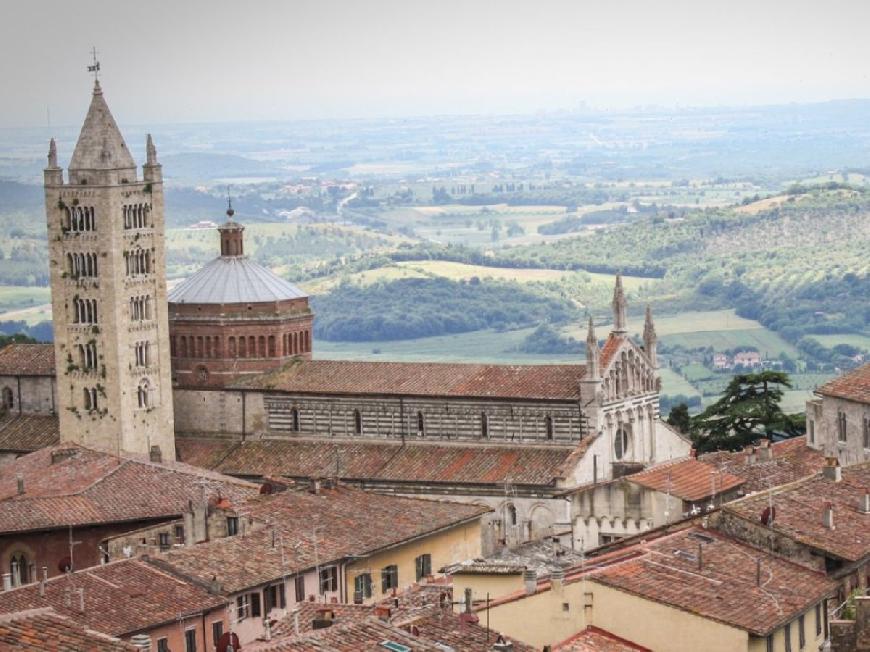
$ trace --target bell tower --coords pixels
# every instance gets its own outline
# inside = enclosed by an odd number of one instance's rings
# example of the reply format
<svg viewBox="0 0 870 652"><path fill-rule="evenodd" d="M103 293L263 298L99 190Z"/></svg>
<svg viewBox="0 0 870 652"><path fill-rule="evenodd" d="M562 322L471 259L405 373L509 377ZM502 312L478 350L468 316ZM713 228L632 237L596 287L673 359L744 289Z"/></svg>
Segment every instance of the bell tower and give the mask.
<svg viewBox="0 0 870 652"><path fill-rule="evenodd" d="M115 453L158 454L164 459L175 460L164 250L164 218L162 172L150 134L146 144L147 157L140 180L132 157L105 100L99 81L95 80L90 106L69 164L67 182L58 163L56 144L51 140L44 182L49 246L54 338L61 440Z"/></svg>

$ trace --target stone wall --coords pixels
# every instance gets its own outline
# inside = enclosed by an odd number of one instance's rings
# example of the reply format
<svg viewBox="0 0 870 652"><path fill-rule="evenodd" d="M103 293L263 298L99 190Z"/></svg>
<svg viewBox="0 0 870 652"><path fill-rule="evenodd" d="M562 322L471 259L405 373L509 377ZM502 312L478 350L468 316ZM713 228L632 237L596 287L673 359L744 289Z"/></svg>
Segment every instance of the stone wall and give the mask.
<svg viewBox="0 0 870 652"><path fill-rule="evenodd" d="M824 396L807 402L807 419L808 445L824 452L826 456L837 457L842 467L870 460L870 447L864 447L864 428L870 428L870 404L857 402L833 397ZM845 440L839 436L839 423L845 417Z"/></svg>
<svg viewBox="0 0 870 652"><path fill-rule="evenodd" d="M12 398L12 405L8 407L9 414L37 414L48 415L56 413L56 396L54 376L0 376L0 393L5 396L8 391Z"/></svg>

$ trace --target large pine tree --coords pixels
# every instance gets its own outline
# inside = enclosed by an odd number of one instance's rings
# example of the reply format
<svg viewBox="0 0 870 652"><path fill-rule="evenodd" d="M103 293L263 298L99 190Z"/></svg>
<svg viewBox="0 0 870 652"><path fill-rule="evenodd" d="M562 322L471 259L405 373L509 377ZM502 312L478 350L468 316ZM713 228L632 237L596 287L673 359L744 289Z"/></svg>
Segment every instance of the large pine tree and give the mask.
<svg viewBox="0 0 870 652"><path fill-rule="evenodd" d="M738 450L763 438L772 439L773 432L782 432L789 436L798 436L800 432L790 418L781 411L780 404L784 389L793 387L786 373L775 371L764 371L757 373L735 375L720 398L692 420L692 437L699 452L719 450Z"/></svg>

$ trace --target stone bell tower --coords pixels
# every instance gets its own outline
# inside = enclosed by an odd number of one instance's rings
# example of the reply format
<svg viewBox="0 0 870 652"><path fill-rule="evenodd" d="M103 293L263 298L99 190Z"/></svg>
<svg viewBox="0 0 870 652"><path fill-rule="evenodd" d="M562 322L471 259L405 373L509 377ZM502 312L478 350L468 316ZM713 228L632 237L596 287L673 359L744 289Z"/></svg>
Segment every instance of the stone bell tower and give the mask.
<svg viewBox="0 0 870 652"><path fill-rule="evenodd" d="M146 143L147 159L139 179L136 166L105 100L99 82L95 80L91 103L70 162L67 181L58 163L55 141L51 140L44 180L48 234L59 417L61 439L104 451L159 455L168 460L175 460L173 406L171 388L164 250L164 219L162 173L150 135Z"/></svg>

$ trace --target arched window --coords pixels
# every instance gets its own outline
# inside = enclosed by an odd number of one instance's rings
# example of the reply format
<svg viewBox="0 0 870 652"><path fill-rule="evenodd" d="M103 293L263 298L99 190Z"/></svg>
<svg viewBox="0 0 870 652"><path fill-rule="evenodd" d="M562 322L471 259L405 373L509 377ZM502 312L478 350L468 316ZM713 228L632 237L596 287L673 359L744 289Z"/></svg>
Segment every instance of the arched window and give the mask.
<svg viewBox="0 0 870 652"><path fill-rule="evenodd" d="M548 416L545 419L545 434L547 440L552 440L554 437L554 430L553 421L552 417Z"/></svg>
<svg viewBox="0 0 870 652"><path fill-rule="evenodd" d="M30 565L27 556L22 552L16 552L11 555L10 560L10 572L13 586L20 586L28 583L33 580L30 576Z"/></svg>
<svg viewBox="0 0 870 652"><path fill-rule="evenodd" d="M417 416L417 432L418 436L425 436L425 427L424 416L422 411L418 411Z"/></svg>
<svg viewBox="0 0 870 652"><path fill-rule="evenodd" d="M12 409L14 406L14 394L11 388L5 386L2 390L2 408L6 410Z"/></svg>
<svg viewBox="0 0 870 652"><path fill-rule="evenodd" d="M248 336L248 351L249 357L253 358L257 358L256 340L256 336Z"/></svg>
<svg viewBox="0 0 870 652"><path fill-rule="evenodd" d="M90 411L94 411L98 410L97 393L96 388L84 388L83 391L84 399L83 401L85 410Z"/></svg>
<svg viewBox="0 0 870 652"><path fill-rule="evenodd" d="M236 338L233 336L229 336L228 342L229 352L228 350L229 357L236 357L237 353L236 344Z"/></svg>
<svg viewBox="0 0 870 652"><path fill-rule="evenodd" d="M354 410L354 431L356 435L361 435L363 430L362 416L359 410Z"/></svg>
<svg viewBox="0 0 870 652"><path fill-rule="evenodd" d="M299 411L297 408L293 408L291 411L292 429L294 432L298 432L300 429L300 424Z"/></svg>
<svg viewBox="0 0 870 652"><path fill-rule="evenodd" d="M621 460L628 453L631 441L631 436L629 427L626 425L621 425L617 430L614 443L614 455L617 460Z"/></svg>
<svg viewBox="0 0 870 652"><path fill-rule="evenodd" d="M151 401L151 391L150 384L147 379L143 379L139 384L137 390L138 404L139 408L146 408L150 407Z"/></svg>
<svg viewBox="0 0 870 652"><path fill-rule="evenodd" d="M259 349L258 347L259 357L264 358L266 357L266 340L264 336L259 336L258 339Z"/></svg>
<svg viewBox="0 0 870 652"><path fill-rule="evenodd" d="M516 526L518 522L517 512L516 507L512 504L508 504L506 510L506 520L508 525L512 526Z"/></svg>
<svg viewBox="0 0 870 652"><path fill-rule="evenodd" d="M482 413L480 422L481 434L481 438L489 438L489 418L486 413Z"/></svg>
<svg viewBox="0 0 870 652"><path fill-rule="evenodd" d="M269 357L276 357L277 354L275 336L271 334L268 338L268 353Z"/></svg>
<svg viewBox="0 0 870 652"><path fill-rule="evenodd" d="M304 333L304 351L302 352L310 352L310 340L309 331L306 330Z"/></svg>
<svg viewBox="0 0 870 652"><path fill-rule="evenodd" d="M242 358L246 358L246 337L240 335L238 342L238 357Z"/></svg>

